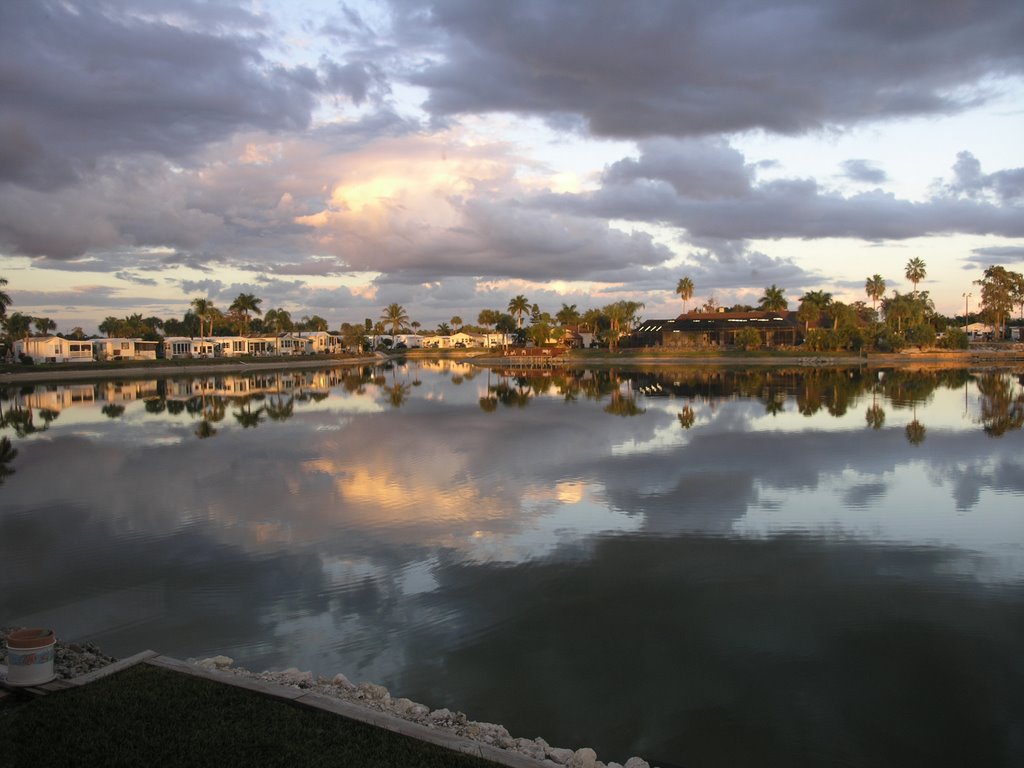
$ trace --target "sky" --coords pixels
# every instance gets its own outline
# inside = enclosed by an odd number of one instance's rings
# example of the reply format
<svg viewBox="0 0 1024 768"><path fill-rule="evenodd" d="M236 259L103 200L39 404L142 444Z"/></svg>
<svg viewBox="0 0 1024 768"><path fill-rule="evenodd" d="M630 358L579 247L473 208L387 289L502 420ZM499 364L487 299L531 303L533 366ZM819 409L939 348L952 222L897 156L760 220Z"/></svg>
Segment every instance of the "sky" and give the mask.
<svg viewBox="0 0 1024 768"><path fill-rule="evenodd" d="M196 296L225 309L240 292L262 298L261 308L325 317L332 327L378 317L394 301L427 329L456 315L474 323L481 308L504 309L517 293L554 315L565 303L583 310L623 299L644 302L643 318L673 317L684 309L674 287L686 275L695 283L693 303L755 304L767 285L782 286L794 309L804 291L826 290L842 301L865 300L864 279L880 273L891 290L910 291L904 265L916 256L928 265L922 284L944 314L978 310L980 276L989 264L1024 270L1024 5L1018 0L732 0L718 2L575 0L484 3L467 0L210 0L8 0L0 4L0 272L15 310L93 332L106 316L181 317Z"/></svg>

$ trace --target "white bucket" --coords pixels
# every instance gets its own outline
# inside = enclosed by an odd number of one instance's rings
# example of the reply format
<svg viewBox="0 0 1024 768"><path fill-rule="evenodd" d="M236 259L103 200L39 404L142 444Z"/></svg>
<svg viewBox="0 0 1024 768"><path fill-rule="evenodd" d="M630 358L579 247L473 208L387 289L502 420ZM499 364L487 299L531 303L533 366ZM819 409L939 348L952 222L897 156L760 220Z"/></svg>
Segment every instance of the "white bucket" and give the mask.
<svg viewBox="0 0 1024 768"><path fill-rule="evenodd" d="M14 686L32 686L46 683L54 679L54 662L56 638L52 630L42 629L22 629L10 633L7 638L7 684Z"/></svg>

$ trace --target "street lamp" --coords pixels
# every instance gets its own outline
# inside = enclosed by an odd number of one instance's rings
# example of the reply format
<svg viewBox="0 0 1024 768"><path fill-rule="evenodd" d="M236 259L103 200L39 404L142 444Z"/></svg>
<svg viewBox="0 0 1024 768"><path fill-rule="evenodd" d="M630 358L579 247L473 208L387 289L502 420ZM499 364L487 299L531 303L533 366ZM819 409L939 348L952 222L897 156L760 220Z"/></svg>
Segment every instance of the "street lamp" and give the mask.
<svg viewBox="0 0 1024 768"><path fill-rule="evenodd" d="M966 333L969 323L969 299L974 295L970 292L967 292L962 294L962 295L965 300L965 324L964 329Z"/></svg>

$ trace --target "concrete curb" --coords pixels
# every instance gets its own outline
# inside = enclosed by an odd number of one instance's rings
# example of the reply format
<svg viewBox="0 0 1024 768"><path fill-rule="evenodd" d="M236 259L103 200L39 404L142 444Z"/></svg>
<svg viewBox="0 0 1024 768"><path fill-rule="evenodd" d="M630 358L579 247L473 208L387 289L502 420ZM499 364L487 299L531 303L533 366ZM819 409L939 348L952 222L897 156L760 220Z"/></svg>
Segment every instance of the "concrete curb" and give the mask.
<svg viewBox="0 0 1024 768"><path fill-rule="evenodd" d="M550 768L556 764L547 760L539 761L517 753L461 737L400 718L317 693L290 686L255 680L200 666L163 655L151 650L146 650L102 668L63 682L63 687L75 687L85 685L118 673L139 664L145 664L175 672L201 678L251 691L255 693L327 712L460 753L478 757L509 768Z"/></svg>

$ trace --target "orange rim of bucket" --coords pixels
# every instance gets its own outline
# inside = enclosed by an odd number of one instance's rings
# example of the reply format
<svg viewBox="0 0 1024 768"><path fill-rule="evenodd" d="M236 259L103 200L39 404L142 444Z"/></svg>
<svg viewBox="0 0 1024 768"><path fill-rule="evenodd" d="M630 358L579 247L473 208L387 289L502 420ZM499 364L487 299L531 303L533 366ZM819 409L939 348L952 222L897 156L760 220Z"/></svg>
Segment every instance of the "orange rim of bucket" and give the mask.
<svg viewBox="0 0 1024 768"><path fill-rule="evenodd" d="M7 637L6 644L9 649L29 649L41 647L55 642L54 631L46 629L22 629L10 633Z"/></svg>

